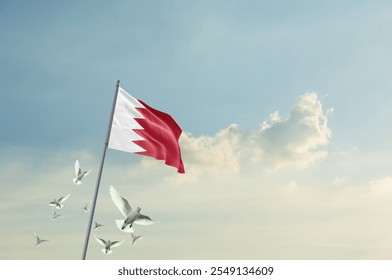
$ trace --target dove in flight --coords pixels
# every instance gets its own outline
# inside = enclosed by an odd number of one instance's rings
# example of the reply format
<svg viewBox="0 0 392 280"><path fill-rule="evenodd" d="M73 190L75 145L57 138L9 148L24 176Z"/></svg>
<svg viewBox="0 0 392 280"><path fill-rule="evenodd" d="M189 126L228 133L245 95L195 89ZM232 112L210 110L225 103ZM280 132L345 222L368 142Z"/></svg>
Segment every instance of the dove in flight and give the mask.
<svg viewBox="0 0 392 280"><path fill-rule="evenodd" d="M78 185L82 183L81 180L86 176L93 170L91 169L87 171L82 171L80 167L79 161L77 160L76 159L75 166L75 173L76 177L74 178L73 179L74 184Z"/></svg>
<svg viewBox="0 0 392 280"><path fill-rule="evenodd" d="M132 233L131 232L132 241L131 245L132 243L132 245L139 239L143 237L139 235L135 235Z"/></svg>
<svg viewBox="0 0 392 280"><path fill-rule="evenodd" d="M111 254L112 252L112 248L120 246L123 242L124 241L113 241L107 240L107 241L94 235L94 236L98 243L105 247L101 250L104 254Z"/></svg>
<svg viewBox="0 0 392 280"><path fill-rule="evenodd" d="M86 213L89 211L88 204L88 203L83 207L82 206L82 210L83 208Z"/></svg>
<svg viewBox="0 0 392 280"><path fill-rule="evenodd" d="M94 224L94 230L97 230L99 226L100 227L104 225L102 224L100 224L95 221Z"/></svg>
<svg viewBox="0 0 392 280"><path fill-rule="evenodd" d="M36 246L39 246L41 243L49 241L50 240L41 239L40 236L39 238L37 234L35 234L36 240Z"/></svg>
<svg viewBox="0 0 392 280"><path fill-rule="evenodd" d="M66 217L64 215L60 214L55 211L54 211L52 216L52 220L58 219L59 218Z"/></svg>
<svg viewBox="0 0 392 280"><path fill-rule="evenodd" d="M114 203L123 215L125 219L121 220L116 220L116 224L121 231L129 233L133 233L134 231L132 227L133 223L140 225L150 225L158 222L153 220L149 217L140 213L141 209L140 207L133 209L125 198L124 199L112 185L109 189L111 197Z"/></svg>
<svg viewBox="0 0 392 280"><path fill-rule="evenodd" d="M70 194L67 195L63 197L58 198L60 199L55 199L51 202L48 204L51 206L56 207L54 208L59 209L63 208L64 205L61 203L63 203L69 198Z"/></svg>

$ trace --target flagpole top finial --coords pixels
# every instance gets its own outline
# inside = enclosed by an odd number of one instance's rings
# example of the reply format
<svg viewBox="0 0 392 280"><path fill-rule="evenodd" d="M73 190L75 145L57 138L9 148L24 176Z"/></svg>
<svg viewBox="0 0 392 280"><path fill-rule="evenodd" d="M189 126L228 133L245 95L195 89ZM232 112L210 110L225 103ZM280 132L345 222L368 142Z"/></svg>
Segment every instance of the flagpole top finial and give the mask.
<svg viewBox="0 0 392 280"><path fill-rule="evenodd" d="M117 80L117 82L116 86L119 86L120 80Z"/></svg>

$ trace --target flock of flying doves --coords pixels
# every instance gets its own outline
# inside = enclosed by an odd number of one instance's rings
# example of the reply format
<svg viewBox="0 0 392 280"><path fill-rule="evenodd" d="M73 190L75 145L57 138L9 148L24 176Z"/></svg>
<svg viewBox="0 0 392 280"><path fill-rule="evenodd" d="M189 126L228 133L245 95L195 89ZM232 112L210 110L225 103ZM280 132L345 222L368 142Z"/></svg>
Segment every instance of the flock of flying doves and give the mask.
<svg viewBox="0 0 392 280"><path fill-rule="evenodd" d="M114 220L119 230L125 233L129 233L131 236L131 244L133 245L142 236L134 234L134 229L133 224L144 225L150 225L158 222L153 220L149 217L140 213L141 209L140 207L132 208L127 200L123 197L120 194L113 186L109 186L109 192L113 202L120 211L124 219ZM68 194L52 201L48 203L53 209L53 213L51 219L55 220L66 216L55 210L61 210L64 206L64 202L71 196ZM112 248L120 246L125 241L112 241L103 239L98 237L94 234L94 236L97 242L104 247L101 251L105 254L112 254ZM88 175L93 170L82 171L78 160L75 161L75 178L73 178L73 183L79 186L82 182L82 179ZM36 247L43 243L49 241L48 239L42 239L35 233L36 243ZM103 225L95 221L94 222L94 230L96 230ZM86 212L89 212L88 204L81 208Z"/></svg>

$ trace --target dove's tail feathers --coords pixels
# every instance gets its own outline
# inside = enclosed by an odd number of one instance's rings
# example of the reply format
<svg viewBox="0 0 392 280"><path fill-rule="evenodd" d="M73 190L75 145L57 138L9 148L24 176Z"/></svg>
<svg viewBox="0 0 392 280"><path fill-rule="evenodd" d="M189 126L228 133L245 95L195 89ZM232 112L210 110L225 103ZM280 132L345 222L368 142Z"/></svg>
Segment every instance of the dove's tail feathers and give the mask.
<svg viewBox="0 0 392 280"><path fill-rule="evenodd" d="M130 224L126 225L124 229L122 229L124 222L124 220L115 220L116 223L118 228L122 231L126 233L134 233L134 231L133 226L132 228Z"/></svg>
<svg viewBox="0 0 392 280"><path fill-rule="evenodd" d="M112 250L106 250L105 248L100 250L105 254L111 254L112 252Z"/></svg>
<svg viewBox="0 0 392 280"><path fill-rule="evenodd" d="M81 181L76 178L73 178L73 180L74 184L79 185L81 184Z"/></svg>

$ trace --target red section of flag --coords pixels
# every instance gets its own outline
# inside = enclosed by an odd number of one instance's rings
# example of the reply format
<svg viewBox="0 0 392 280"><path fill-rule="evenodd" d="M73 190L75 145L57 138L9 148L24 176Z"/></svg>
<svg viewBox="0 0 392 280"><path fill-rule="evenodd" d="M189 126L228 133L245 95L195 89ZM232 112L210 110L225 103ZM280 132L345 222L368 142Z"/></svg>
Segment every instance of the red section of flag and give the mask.
<svg viewBox="0 0 392 280"><path fill-rule="evenodd" d="M142 101L138 100L145 108L137 108L144 118L134 118L144 129L134 129L135 132L141 136L145 140L137 140L132 142L146 150L143 152L137 152L137 154L154 157L159 160L164 160L167 165L177 168L179 173L185 173L178 141L182 131L181 129L175 121L170 115L155 109L149 106Z"/></svg>

